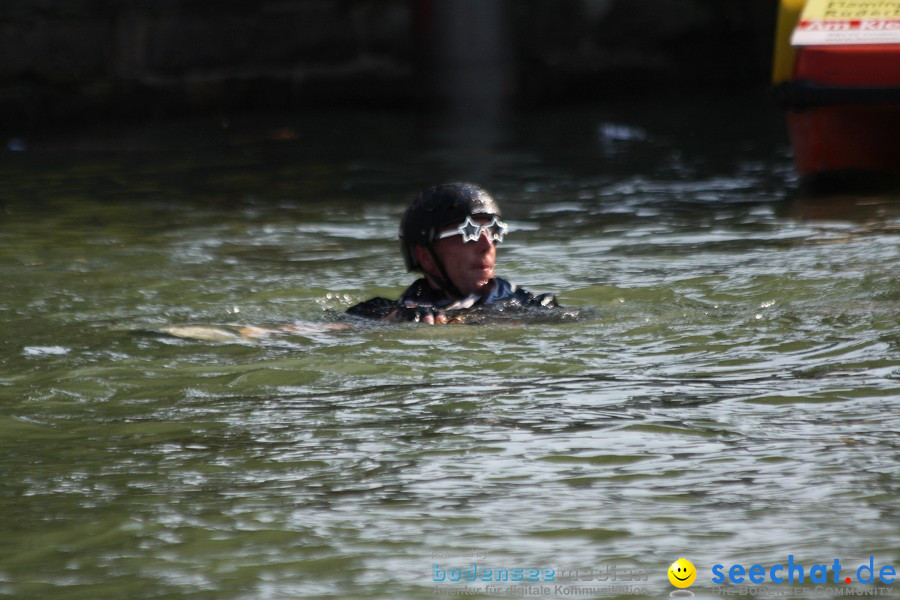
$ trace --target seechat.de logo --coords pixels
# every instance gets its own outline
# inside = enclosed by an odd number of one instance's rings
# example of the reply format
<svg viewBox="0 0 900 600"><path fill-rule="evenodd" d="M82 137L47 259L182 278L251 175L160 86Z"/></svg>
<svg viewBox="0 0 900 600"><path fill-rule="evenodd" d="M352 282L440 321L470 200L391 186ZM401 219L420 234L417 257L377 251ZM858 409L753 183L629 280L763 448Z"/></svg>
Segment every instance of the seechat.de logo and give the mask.
<svg viewBox="0 0 900 600"><path fill-rule="evenodd" d="M829 569L832 575L831 583L849 583L871 584L877 581L889 585L895 581L897 573L895 568L891 565L876 566L874 556L870 556L867 564L845 570L842 575L843 566L838 558L834 559L832 564L814 564L807 567L795 561L793 555L788 555L787 564L775 564L768 568L756 563L747 567L740 564L734 564L727 568L721 564L714 565L712 569L712 583L721 584L727 581L733 584L742 584L746 582L755 584L772 583L806 583L807 579L812 583L819 584L828 583ZM855 575L855 579L850 574Z"/></svg>

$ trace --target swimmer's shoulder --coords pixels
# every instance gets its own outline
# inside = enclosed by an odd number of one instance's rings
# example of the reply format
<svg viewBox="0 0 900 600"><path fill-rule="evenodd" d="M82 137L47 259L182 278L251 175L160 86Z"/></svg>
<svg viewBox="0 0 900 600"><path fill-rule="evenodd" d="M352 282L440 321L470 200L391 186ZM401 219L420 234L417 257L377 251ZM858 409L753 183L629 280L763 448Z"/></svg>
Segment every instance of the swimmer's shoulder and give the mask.
<svg viewBox="0 0 900 600"><path fill-rule="evenodd" d="M494 290L495 300L503 300L507 301L511 300L515 303L524 306L531 307L558 308L559 304L555 294L551 293L536 294L498 277L495 292Z"/></svg>

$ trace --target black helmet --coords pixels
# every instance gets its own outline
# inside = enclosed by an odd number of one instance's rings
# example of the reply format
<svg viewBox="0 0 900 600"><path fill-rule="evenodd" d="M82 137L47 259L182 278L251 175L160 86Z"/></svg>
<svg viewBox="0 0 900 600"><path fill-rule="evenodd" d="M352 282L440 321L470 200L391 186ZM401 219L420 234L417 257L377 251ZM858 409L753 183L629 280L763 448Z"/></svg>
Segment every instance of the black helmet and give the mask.
<svg viewBox="0 0 900 600"><path fill-rule="evenodd" d="M435 239L436 231L442 227L462 222L469 216L480 215L502 217L500 209L488 192L476 185L468 183L452 183L431 187L419 193L405 212L400 225L401 251L408 271L422 270L416 259L413 252L414 245L429 247Z"/></svg>

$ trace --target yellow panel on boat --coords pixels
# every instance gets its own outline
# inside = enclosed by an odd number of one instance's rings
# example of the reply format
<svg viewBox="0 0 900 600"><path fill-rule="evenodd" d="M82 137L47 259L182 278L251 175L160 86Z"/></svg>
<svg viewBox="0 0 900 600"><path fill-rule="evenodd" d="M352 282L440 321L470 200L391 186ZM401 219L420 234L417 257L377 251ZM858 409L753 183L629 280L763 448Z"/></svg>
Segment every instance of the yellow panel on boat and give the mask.
<svg viewBox="0 0 900 600"><path fill-rule="evenodd" d="M773 83L775 84L792 79L796 57L796 51L791 45L790 40L794 29L799 19L807 0L781 0L779 6L775 42L775 48L773 66Z"/></svg>

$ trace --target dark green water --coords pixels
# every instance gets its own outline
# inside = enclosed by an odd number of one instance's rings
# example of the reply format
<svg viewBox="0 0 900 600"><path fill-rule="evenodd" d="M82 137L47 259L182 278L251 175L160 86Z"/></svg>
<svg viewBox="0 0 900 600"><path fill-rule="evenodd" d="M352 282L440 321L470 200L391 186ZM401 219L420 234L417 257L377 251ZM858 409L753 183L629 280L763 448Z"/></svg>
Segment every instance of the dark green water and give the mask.
<svg viewBox="0 0 900 600"><path fill-rule="evenodd" d="M25 152L4 152L0 233L0 307L5 333L0 364L0 596L15 598L430 598L467 584L432 581L438 569L536 567L557 572L548 597L572 597L574 588L614 584L641 588L578 597L666 597L672 589L665 572L676 557L688 557L700 571L691 592L712 597L712 565L841 562L850 576L873 555L876 565L900 565L900 410L900 207L896 196L795 199L789 153L778 116L751 101L705 100L524 114L502 123L458 123L402 115L346 113L177 123L126 131L25 139ZM447 179L475 179L496 193L514 230L499 252L498 273L536 292L555 291L582 316L572 322L478 326L365 326L223 342L188 340L149 333L173 325L333 323L348 305L374 295L396 296L411 279L403 270L394 235L404 204L423 185ZM600 573L611 566L647 577L636 581L566 581L562 572L578 567Z"/></svg>

